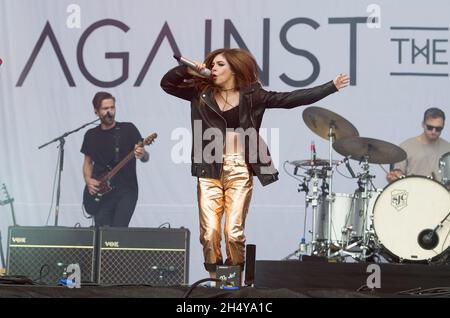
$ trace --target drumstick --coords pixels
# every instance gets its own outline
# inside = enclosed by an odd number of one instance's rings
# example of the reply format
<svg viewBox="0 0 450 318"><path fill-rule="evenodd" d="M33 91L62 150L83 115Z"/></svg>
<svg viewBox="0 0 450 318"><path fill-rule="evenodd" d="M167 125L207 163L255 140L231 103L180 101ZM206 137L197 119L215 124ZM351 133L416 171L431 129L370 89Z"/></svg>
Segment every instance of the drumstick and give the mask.
<svg viewBox="0 0 450 318"><path fill-rule="evenodd" d="M379 165L386 174L388 174L389 173L380 163Z"/></svg>

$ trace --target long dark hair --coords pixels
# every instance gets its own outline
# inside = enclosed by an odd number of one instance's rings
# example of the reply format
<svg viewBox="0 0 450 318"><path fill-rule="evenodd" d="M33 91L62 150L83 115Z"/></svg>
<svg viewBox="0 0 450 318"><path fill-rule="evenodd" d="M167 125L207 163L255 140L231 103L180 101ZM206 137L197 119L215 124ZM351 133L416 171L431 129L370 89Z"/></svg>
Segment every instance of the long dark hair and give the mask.
<svg viewBox="0 0 450 318"><path fill-rule="evenodd" d="M235 79L235 89L239 90L243 88L248 87L253 84L259 82L256 59L248 51L241 49L235 49L220 48L209 53L204 62L207 68L212 69L212 65L214 58L218 55L222 54L230 66L231 71L234 73ZM205 78L196 77L192 82L192 84L200 93L200 95L210 89L215 93L221 90L214 84L212 78L203 79Z"/></svg>

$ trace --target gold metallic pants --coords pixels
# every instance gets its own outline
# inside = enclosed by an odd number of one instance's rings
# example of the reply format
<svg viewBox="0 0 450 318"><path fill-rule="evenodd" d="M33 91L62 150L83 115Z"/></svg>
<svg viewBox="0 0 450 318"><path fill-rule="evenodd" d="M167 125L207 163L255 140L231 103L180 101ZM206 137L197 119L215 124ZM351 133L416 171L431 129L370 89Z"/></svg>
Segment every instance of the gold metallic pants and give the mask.
<svg viewBox="0 0 450 318"><path fill-rule="evenodd" d="M221 222L225 211L225 217L224 232L227 258L225 262L226 265L238 265L243 266L245 262L245 233L244 235L245 222L252 194L253 183L251 170L245 161L243 154L224 155L223 167L220 179L202 178L198 178L198 196L200 227L200 239L203 249L206 270L212 272L216 272L216 265L223 265L223 260L221 250Z"/></svg>

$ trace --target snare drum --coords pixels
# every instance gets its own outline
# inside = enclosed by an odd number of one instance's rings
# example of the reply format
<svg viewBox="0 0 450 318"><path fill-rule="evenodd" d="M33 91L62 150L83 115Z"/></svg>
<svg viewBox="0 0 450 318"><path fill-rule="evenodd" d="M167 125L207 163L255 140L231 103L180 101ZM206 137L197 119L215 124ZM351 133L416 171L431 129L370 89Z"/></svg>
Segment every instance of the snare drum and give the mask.
<svg viewBox="0 0 450 318"><path fill-rule="evenodd" d="M448 152L441 156L441 157L439 161L439 172L441 173L442 177L442 181L448 188L450 185L450 152Z"/></svg>
<svg viewBox="0 0 450 318"><path fill-rule="evenodd" d="M439 256L450 246L450 194L444 186L438 182L425 177L414 176L400 179L386 186L375 202L373 222L376 240L382 251L385 251L399 261L430 261Z"/></svg>

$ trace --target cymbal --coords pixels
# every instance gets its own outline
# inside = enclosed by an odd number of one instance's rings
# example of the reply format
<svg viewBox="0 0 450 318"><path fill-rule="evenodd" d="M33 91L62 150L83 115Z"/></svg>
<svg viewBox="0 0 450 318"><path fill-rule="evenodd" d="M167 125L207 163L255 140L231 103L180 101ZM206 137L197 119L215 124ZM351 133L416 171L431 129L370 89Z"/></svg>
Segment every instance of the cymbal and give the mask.
<svg viewBox="0 0 450 318"><path fill-rule="evenodd" d="M367 156L369 163L382 164L389 164L398 162L406 159L407 155L403 149L391 143L376 139L354 136L343 138L333 143L333 148L340 154L346 156L350 155L352 159L361 161Z"/></svg>
<svg viewBox="0 0 450 318"><path fill-rule="evenodd" d="M321 137L328 140L329 138L330 127L332 128L335 136L335 140L351 136L359 136L358 130L347 120L341 116L333 112L323 108L319 107L312 106L305 109L302 115L304 121L309 128L315 133Z"/></svg>
<svg viewBox="0 0 450 318"><path fill-rule="evenodd" d="M329 160L320 159L319 159L312 160L302 160L290 161L289 163L297 167L314 167L325 166L329 166ZM332 163L334 165L338 163L338 161L337 160L333 160Z"/></svg>

